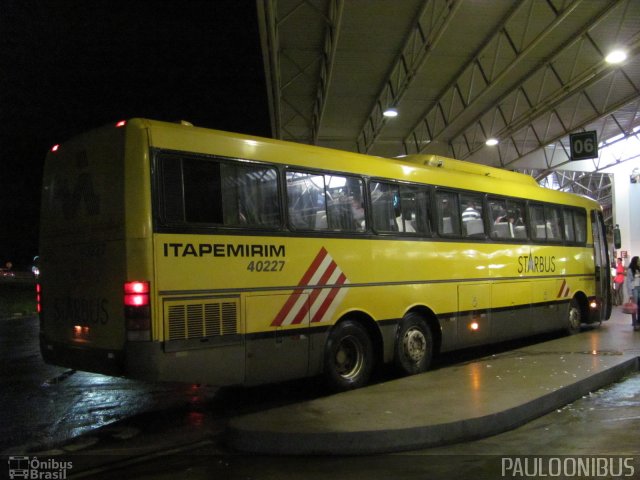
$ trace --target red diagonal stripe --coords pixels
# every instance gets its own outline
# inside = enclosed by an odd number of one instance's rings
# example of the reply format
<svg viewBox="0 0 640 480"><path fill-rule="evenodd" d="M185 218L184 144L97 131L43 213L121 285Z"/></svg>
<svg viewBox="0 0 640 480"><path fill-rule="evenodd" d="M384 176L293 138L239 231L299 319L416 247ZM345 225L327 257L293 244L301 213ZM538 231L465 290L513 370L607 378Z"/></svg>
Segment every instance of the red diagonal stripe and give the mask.
<svg viewBox="0 0 640 480"><path fill-rule="evenodd" d="M312 263L302 277L297 286L289 297L286 302L273 321L271 325L274 326L280 326L296 302L303 288L300 288L306 286L328 253L326 249L323 246Z"/></svg>
<svg viewBox="0 0 640 480"><path fill-rule="evenodd" d="M301 323L307 314L310 308L310 303L308 299L307 300L302 306L294 319L291 323L292 325Z"/></svg>
<svg viewBox="0 0 640 480"><path fill-rule="evenodd" d="M333 273L337 267L336 263L332 261L324 272L316 285L326 285L330 277ZM308 311L308 307L305 306L296 316L292 322L292 324L296 324L301 323L305 316ZM314 289L311 293L308 302L309 305L312 305L315 300L321 292L322 289ZM305 286L309 286L308 284Z"/></svg>
<svg viewBox="0 0 640 480"><path fill-rule="evenodd" d="M320 321L326 312L329 308L335 297L346 281L346 277L343 272L339 277L336 282L337 287L333 287L325 300L320 308L316 313L311 321L314 322Z"/></svg>
<svg viewBox="0 0 640 480"><path fill-rule="evenodd" d="M562 297L564 292L564 289L566 285L566 280L567 279L563 280L563 283L559 292L557 296L557 298Z"/></svg>
<svg viewBox="0 0 640 480"><path fill-rule="evenodd" d="M317 285L326 285L329 279L337 267L337 264L332 260L318 281ZM302 322L309 308L307 305L306 308L301 309L296 316L292 322L292 324L298 324ZM309 306L313 304L313 303L320 293L321 293L322 289L317 288L312 291L309 298L308 303Z"/></svg>

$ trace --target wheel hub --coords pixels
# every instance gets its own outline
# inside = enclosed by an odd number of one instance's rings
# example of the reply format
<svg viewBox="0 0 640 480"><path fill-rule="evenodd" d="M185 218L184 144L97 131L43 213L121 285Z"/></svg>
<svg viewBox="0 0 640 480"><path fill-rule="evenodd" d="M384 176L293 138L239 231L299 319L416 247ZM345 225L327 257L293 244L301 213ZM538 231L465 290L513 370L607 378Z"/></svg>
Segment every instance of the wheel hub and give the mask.
<svg viewBox="0 0 640 480"><path fill-rule="evenodd" d="M580 313L578 309L574 307L573 306L570 310L569 315L569 320L571 327L575 328L579 328L580 326Z"/></svg>
<svg viewBox="0 0 640 480"><path fill-rule="evenodd" d="M364 355L362 347L356 339L350 338L344 338L335 354L335 363L336 371L344 378L352 378L357 376L362 368L364 360Z"/></svg>
<svg viewBox="0 0 640 480"><path fill-rule="evenodd" d="M426 355L426 340L422 332L417 329L413 329L406 332L403 339L403 344L404 350L408 358L417 363Z"/></svg>

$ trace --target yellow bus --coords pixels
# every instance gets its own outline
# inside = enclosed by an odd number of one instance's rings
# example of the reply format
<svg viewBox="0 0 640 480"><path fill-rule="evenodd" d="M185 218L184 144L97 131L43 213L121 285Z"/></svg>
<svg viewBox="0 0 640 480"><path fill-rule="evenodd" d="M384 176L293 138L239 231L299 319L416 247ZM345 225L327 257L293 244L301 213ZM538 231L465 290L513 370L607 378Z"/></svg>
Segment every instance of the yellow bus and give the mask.
<svg viewBox="0 0 640 480"><path fill-rule="evenodd" d="M542 188L530 176L428 154L388 159L195 127L189 124L133 119L92 131L52 148L46 159L42 196L39 293L41 351L46 362L75 369L156 381L178 381L220 385L254 385L322 374L334 390L365 386L376 366L393 362L403 375L426 371L434 354L561 329L575 334L583 324L606 320L610 314L608 249L600 206L592 199Z"/></svg>

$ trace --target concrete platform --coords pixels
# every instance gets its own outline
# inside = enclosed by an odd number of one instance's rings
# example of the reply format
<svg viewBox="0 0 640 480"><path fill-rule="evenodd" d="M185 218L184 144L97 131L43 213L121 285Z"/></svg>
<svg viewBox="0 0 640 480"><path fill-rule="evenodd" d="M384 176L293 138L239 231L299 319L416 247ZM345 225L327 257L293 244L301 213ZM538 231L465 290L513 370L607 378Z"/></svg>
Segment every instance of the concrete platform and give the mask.
<svg viewBox="0 0 640 480"><path fill-rule="evenodd" d="M386 382L361 389L232 419L226 431L226 443L234 449L252 453L298 455L359 455L414 450L485 437L509 430L560 407L638 370L640 350L640 332L633 332L629 315L624 315L617 306L611 319L598 328L587 327L580 334L559 338L417 375Z"/></svg>

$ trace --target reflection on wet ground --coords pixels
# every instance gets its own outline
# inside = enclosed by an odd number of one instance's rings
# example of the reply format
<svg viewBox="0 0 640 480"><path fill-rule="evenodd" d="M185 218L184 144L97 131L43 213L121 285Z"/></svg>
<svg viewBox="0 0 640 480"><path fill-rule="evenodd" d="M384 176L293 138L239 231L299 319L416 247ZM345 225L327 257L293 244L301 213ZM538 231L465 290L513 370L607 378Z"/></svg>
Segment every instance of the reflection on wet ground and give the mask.
<svg viewBox="0 0 640 480"><path fill-rule="evenodd" d="M0 453L18 453L40 448L50 448L78 436L125 419L147 430L175 427L191 427L205 434L217 431L229 416L298 401L323 395L321 387L313 380L261 387L219 389L202 385L149 383L64 369L44 364L40 355L38 343L38 322L35 316L14 319L0 319L0 380L2 384L0 409L11 414L0 416ZM115 436L130 435L133 427L113 430Z"/></svg>
<svg viewBox="0 0 640 480"><path fill-rule="evenodd" d="M49 446L62 442L91 430L143 412L180 408L203 403L217 391L213 388L201 387L195 388L191 385L153 384L81 372L74 372L44 364L40 355L37 338L38 329L36 316L0 320L0 375L3 393L0 399L0 409L11 414L0 416L0 452L23 450L38 446Z"/></svg>

